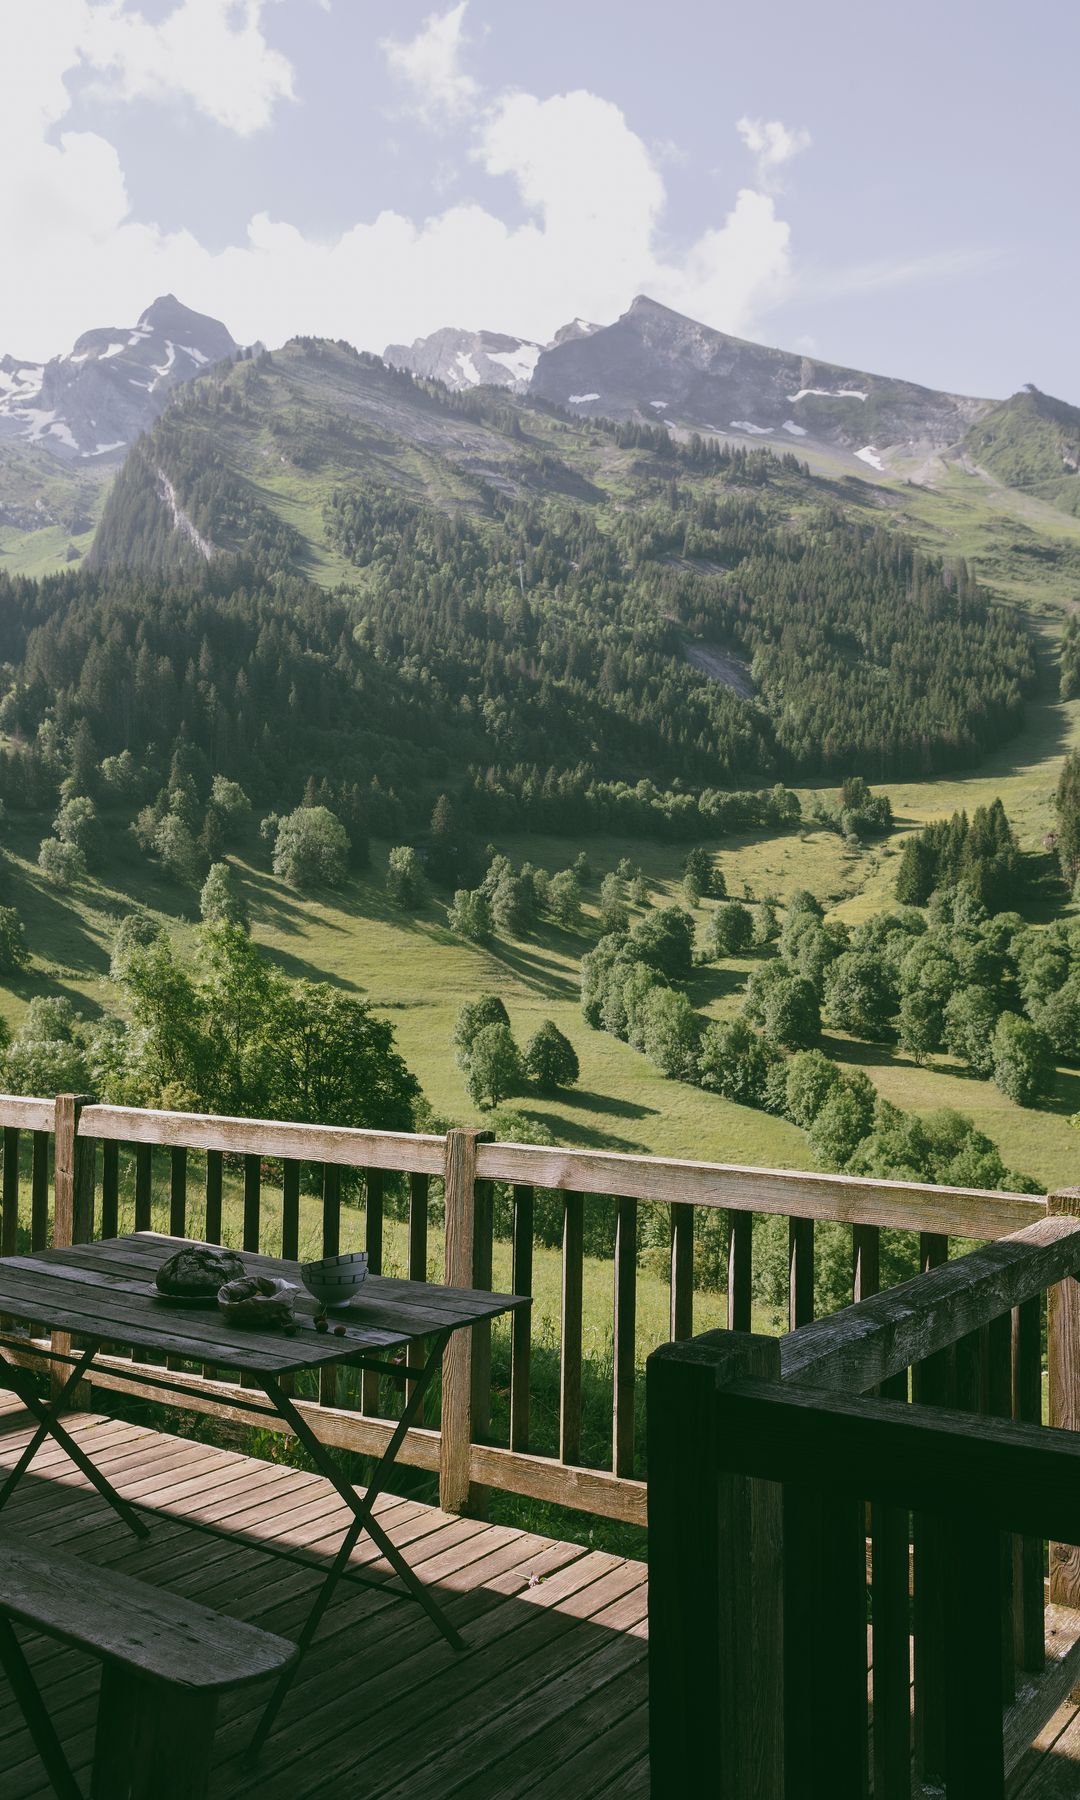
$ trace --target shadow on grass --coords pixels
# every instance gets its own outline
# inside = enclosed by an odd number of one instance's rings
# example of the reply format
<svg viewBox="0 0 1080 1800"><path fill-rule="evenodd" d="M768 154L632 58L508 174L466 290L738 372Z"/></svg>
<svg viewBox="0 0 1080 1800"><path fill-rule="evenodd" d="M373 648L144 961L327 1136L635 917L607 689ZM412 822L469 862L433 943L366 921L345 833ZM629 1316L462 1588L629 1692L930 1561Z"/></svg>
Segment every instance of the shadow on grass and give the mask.
<svg viewBox="0 0 1080 1800"><path fill-rule="evenodd" d="M565 1106L585 1108L592 1112L636 1119L658 1116L658 1108L594 1091L577 1088L560 1091L558 1098Z"/></svg>
<svg viewBox="0 0 1080 1800"><path fill-rule="evenodd" d="M640 1152L644 1147L641 1140L624 1138L614 1133L587 1126L576 1121L570 1122L563 1116L531 1105L520 1107L523 1114L544 1127L550 1132L554 1141L559 1142L572 1138L580 1147L631 1152Z"/></svg>

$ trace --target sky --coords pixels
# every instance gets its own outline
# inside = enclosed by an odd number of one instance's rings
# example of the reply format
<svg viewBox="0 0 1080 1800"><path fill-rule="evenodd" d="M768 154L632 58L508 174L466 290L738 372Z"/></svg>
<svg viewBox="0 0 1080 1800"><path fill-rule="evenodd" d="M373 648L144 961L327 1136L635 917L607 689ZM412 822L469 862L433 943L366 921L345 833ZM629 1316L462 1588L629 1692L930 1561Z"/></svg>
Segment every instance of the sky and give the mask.
<svg viewBox="0 0 1080 1800"><path fill-rule="evenodd" d="M740 0L543 0L463 0L443 7L403 0L0 0L6 68L0 144L0 351L44 360L91 326L130 323L161 292L224 320L239 341L278 344L293 333L327 334L375 351L447 325L493 328L545 342L572 316L608 324L641 292L724 331L851 366L975 395L1004 396L1028 382L1080 404L1079 268L1075 128L1080 8L1066 0L909 0L901 9L863 0Z"/></svg>

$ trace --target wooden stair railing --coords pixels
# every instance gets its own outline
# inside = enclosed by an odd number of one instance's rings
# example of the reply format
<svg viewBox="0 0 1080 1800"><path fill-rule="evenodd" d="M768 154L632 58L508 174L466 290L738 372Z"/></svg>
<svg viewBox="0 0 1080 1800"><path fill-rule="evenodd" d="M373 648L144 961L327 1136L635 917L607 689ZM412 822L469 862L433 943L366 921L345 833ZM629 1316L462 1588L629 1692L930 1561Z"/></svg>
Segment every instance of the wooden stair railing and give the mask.
<svg viewBox="0 0 1080 1800"><path fill-rule="evenodd" d="M1077 1196L1054 1196L1050 1217L955 1261L931 1264L922 1275L776 1340L718 1332L656 1350L648 1363L650 1579L650 1746L653 1800L701 1790L727 1800L904 1800L914 1792L945 1793L949 1800L1003 1800L1007 1775L1080 1678L1080 1607L1068 1580L1080 1534L1080 1431L1044 1428L1040 1415L1039 1305L1049 1290L1053 1331L1076 1326L1080 1249ZM1052 1420L1063 1425L1062 1369L1074 1406L1078 1348L1051 1340L1050 1364L1059 1367ZM1046 1540L1057 1576L1044 1609Z"/></svg>

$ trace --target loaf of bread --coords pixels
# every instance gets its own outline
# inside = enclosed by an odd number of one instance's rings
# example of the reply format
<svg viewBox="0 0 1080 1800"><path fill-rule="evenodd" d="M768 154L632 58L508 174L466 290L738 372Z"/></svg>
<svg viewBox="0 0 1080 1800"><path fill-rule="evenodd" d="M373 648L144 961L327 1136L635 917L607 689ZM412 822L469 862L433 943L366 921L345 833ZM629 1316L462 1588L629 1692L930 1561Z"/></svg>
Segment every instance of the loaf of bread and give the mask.
<svg viewBox="0 0 1080 1800"><path fill-rule="evenodd" d="M191 1298L216 1296L223 1284L244 1275L244 1265L241 1257L234 1251L203 1244L190 1244L178 1251L163 1264L156 1274L156 1285L159 1291L168 1296Z"/></svg>

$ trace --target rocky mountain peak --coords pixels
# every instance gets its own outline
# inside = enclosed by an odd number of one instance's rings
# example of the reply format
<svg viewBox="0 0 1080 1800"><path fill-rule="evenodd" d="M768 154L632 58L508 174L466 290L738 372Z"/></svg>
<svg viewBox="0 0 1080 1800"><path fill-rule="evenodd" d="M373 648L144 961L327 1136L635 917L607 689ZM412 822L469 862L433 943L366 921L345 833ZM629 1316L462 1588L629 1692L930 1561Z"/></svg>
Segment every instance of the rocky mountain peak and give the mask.
<svg viewBox="0 0 1080 1800"><path fill-rule="evenodd" d="M236 352L237 345L222 322L192 310L170 294L157 298L133 326L95 327L81 334L68 354L56 356L43 365L22 362L8 355L0 359L0 439L16 439L37 446L65 461L117 458L158 416L171 392L203 369Z"/></svg>

